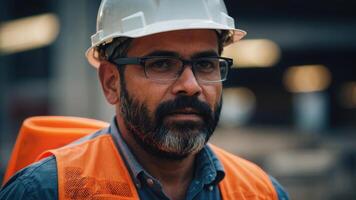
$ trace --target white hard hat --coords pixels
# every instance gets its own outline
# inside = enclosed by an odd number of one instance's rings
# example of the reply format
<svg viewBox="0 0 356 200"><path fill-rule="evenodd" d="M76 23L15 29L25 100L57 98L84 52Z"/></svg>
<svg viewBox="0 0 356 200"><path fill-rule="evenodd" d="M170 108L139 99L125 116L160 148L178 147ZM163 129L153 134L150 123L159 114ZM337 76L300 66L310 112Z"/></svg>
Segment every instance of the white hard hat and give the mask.
<svg viewBox="0 0 356 200"><path fill-rule="evenodd" d="M90 64L97 68L100 64L99 59L99 55L95 47L106 43L110 43L114 38L123 37L135 38L168 31L188 29L204 29L229 30L231 35L230 42L234 42L239 40L246 35L246 31L235 29L234 19L228 15L223 0L102 0L98 13L97 20L97 32L91 36L91 47L87 50L86 55Z"/></svg>

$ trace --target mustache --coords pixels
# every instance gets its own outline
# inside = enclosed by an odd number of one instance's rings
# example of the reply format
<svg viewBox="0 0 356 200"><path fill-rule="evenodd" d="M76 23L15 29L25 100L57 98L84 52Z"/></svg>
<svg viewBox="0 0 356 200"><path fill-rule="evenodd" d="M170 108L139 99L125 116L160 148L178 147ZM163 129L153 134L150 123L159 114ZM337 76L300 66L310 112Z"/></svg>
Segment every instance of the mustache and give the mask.
<svg viewBox="0 0 356 200"><path fill-rule="evenodd" d="M213 116L213 112L212 110L207 103L201 101L195 96L179 96L173 100L167 101L162 103L157 107L155 115L156 121L159 123L161 123L165 117L180 110L186 109L193 110L194 113L203 117L204 121L210 121L214 118Z"/></svg>

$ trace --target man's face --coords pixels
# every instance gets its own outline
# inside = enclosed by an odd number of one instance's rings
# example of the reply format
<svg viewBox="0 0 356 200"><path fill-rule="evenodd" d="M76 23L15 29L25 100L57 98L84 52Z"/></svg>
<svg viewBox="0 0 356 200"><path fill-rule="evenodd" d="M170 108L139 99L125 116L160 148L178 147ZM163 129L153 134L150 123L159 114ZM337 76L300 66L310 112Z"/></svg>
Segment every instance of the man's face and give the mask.
<svg viewBox="0 0 356 200"><path fill-rule="evenodd" d="M145 75L143 67L138 65L127 65L121 80L120 109L121 115L128 130L134 137L137 142L146 150L160 157L171 159L181 159L192 153L196 153L202 149L215 129L220 115L221 103L222 83L204 83L198 82L191 69L191 66L187 66L177 80L169 82L161 82L148 79ZM133 39L126 57L141 57L153 55L160 56L174 55L186 60L206 55L218 56L218 51L217 34L212 30L187 30L183 31L175 31L157 34L140 38Z"/></svg>

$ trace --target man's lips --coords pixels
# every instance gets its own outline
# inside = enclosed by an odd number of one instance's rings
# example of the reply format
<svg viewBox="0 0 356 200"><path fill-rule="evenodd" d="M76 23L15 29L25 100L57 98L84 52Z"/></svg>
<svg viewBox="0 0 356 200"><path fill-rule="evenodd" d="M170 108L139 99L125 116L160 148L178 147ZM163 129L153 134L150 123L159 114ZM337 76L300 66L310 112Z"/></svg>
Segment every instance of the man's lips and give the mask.
<svg viewBox="0 0 356 200"><path fill-rule="evenodd" d="M167 115L168 118L172 118L180 120L201 120L202 118L201 113L196 110L192 108L184 108L186 109L181 109L175 110L171 112Z"/></svg>
<svg viewBox="0 0 356 200"><path fill-rule="evenodd" d="M194 109L190 108L184 108L186 109L181 109L175 110L169 113L169 115L180 114L187 114L187 115L189 114L200 115L200 113Z"/></svg>

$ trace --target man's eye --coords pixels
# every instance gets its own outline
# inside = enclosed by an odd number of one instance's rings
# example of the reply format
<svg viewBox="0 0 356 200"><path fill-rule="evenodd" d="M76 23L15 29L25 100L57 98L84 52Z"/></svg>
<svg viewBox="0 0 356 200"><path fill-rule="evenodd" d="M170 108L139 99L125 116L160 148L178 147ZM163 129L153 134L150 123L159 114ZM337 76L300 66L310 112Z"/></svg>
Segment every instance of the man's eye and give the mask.
<svg viewBox="0 0 356 200"><path fill-rule="evenodd" d="M210 72L214 71L217 67L219 65L214 62L215 61L210 60L200 60L196 62L195 65L196 70L197 70L201 72Z"/></svg>
<svg viewBox="0 0 356 200"><path fill-rule="evenodd" d="M171 69L173 65L172 61L169 59L158 59L160 60L155 60L148 63L147 62L146 68L147 66L150 70L162 72L160 71L166 71Z"/></svg>

